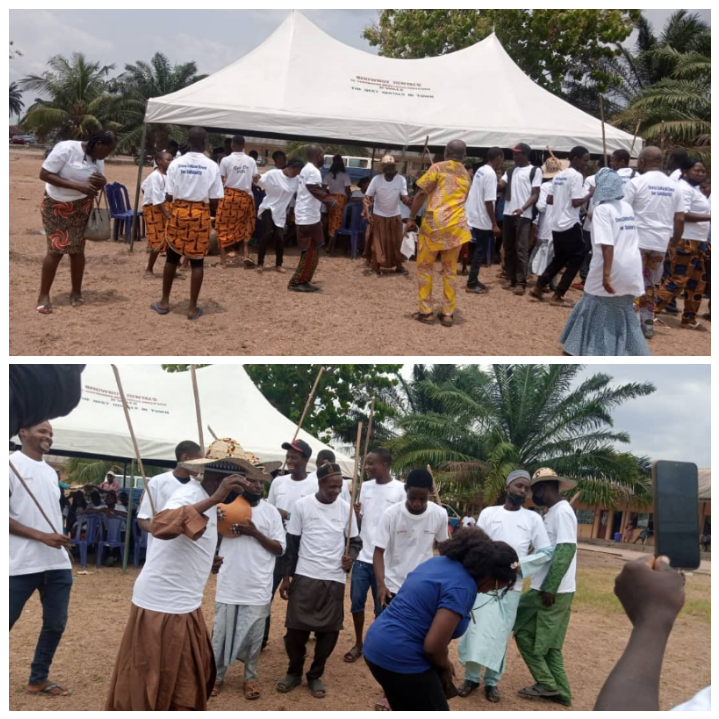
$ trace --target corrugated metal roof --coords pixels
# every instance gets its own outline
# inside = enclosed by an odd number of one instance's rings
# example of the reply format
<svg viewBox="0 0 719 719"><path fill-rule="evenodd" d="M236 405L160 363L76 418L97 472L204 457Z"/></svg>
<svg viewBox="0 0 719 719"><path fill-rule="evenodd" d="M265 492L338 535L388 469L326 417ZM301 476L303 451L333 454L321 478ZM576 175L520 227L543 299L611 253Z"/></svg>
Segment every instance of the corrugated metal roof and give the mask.
<svg viewBox="0 0 719 719"><path fill-rule="evenodd" d="M711 501L711 472L710 468L698 469L698 489L699 487L698 495L700 500L705 501Z"/></svg>

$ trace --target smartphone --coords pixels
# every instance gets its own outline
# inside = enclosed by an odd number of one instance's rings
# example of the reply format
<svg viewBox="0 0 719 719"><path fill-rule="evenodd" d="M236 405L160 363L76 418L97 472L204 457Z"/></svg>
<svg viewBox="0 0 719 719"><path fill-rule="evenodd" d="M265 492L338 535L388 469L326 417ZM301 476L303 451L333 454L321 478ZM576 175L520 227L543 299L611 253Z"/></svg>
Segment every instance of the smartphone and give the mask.
<svg viewBox="0 0 719 719"><path fill-rule="evenodd" d="M668 556L672 567L679 569L697 569L700 564L698 491L698 470L696 465L692 463L659 460L653 463L652 468L654 509L655 556Z"/></svg>

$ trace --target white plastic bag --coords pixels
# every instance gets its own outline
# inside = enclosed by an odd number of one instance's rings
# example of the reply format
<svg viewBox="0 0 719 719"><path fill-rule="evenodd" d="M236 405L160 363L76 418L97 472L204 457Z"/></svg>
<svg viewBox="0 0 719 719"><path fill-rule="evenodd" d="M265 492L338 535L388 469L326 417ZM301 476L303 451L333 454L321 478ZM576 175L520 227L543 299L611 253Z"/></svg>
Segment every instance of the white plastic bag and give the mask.
<svg viewBox="0 0 719 719"><path fill-rule="evenodd" d="M408 260L416 253L417 237L417 232L410 232L405 234L401 246L400 251Z"/></svg>

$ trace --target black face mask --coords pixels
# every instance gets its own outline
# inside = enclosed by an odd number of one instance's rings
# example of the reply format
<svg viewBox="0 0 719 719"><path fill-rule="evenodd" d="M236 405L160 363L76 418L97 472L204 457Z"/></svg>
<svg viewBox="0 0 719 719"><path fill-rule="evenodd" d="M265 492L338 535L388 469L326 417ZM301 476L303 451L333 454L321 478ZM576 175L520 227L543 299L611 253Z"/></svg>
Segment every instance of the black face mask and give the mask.
<svg viewBox="0 0 719 719"><path fill-rule="evenodd" d="M243 495L246 500L251 504L255 504L262 499L262 494L256 494L252 493L247 490L244 490Z"/></svg>
<svg viewBox="0 0 719 719"><path fill-rule="evenodd" d="M704 181L705 180L697 180L691 179L687 177L688 178L684 178L691 186L696 187L700 186Z"/></svg>
<svg viewBox="0 0 719 719"><path fill-rule="evenodd" d="M522 506L526 500L526 496L516 495L517 494L508 493L507 498L509 502L515 506Z"/></svg>

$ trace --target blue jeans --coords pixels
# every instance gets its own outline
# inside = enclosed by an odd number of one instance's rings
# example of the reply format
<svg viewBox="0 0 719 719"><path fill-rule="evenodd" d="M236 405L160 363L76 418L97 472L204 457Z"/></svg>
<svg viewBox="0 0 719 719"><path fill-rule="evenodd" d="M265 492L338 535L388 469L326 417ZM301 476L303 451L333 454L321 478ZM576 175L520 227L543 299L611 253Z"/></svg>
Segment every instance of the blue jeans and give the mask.
<svg viewBox="0 0 719 719"><path fill-rule="evenodd" d="M381 613L381 607L378 603L377 596L377 584L372 564L355 560L352 570L350 594L351 596L351 614L364 612L368 591L371 587L375 607L374 610L376 617Z"/></svg>
<svg viewBox="0 0 719 719"><path fill-rule="evenodd" d="M29 684L39 684L47 680L53 658L67 623L69 598L73 580L71 570L50 570L43 572L9 577L9 608L11 629L20 616L26 603L35 591L39 591L43 612L43 621L32 664Z"/></svg>
<svg viewBox="0 0 719 719"><path fill-rule="evenodd" d="M479 276L480 264L487 261L487 254L493 235L492 230L483 230L471 228L472 242L474 249L471 266L467 283L467 288L475 288L479 282Z"/></svg>

